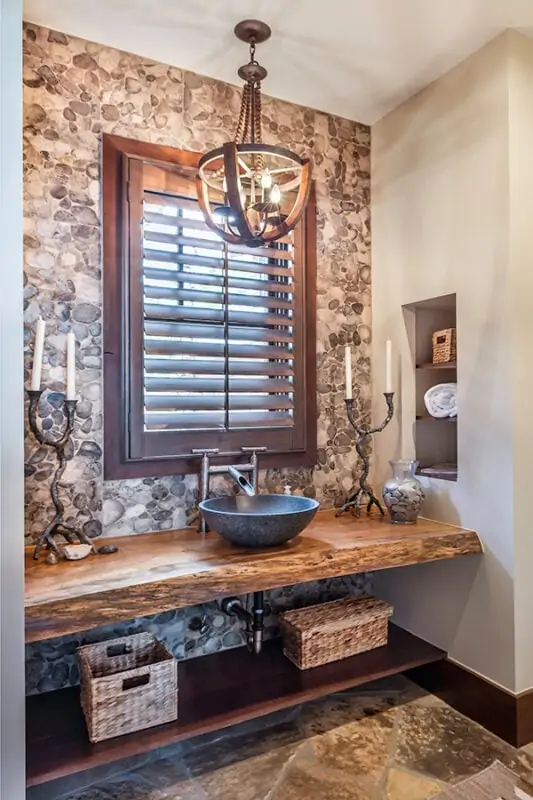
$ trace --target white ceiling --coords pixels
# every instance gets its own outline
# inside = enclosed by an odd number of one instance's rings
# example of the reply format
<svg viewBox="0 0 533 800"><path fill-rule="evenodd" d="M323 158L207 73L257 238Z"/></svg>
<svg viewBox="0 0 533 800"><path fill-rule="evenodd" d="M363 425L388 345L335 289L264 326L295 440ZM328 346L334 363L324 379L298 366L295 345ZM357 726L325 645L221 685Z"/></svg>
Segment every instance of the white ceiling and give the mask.
<svg viewBox="0 0 533 800"><path fill-rule="evenodd" d="M269 71L263 91L284 99L370 124L482 46L507 27L516 27L527 33L533 32L533 0L24 0L26 20L237 84L236 68L247 60L247 46L233 37L233 26L242 19L253 17L266 20L273 30L272 39L258 48L258 59Z"/></svg>

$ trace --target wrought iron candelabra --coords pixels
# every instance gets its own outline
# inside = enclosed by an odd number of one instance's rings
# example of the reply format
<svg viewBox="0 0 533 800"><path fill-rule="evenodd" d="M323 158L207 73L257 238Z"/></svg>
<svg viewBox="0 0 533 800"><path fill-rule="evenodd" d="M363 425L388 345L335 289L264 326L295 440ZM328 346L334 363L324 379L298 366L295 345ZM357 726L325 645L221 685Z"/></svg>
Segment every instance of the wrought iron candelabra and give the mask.
<svg viewBox="0 0 533 800"><path fill-rule="evenodd" d="M50 486L50 491L56 514L39 537L33 555L34 559L38 559L43 547L51 550L60 557L60 550L54 538L55 534L62 534L69 544L81 543L90 545L93 552L96 552L93 542L84 532L66 524L64 520L64 505L59 496L60 482L67 464L66 449L73 432L75 412L77 401L64 399L65 425L63 432L58 438L48 437L38 424L37 414L40 398L42 394L42 390L29 390L29 425L32 432L39 443L55 449L58 464Z"/></svg>
<svg viewBox="0 0 533 800"><path fill-rule="evenodd" d="M394 413L393 392L386 392L384 395L387 408L386 418L381 425L374 427L361 426L355 418L353 410L354 400L349 398L345 400L348 419L357 434L355 446L357 453L363 464L363 469L359 479L359 487L349 495L347 502L338 510L336 517L351 508L354 509L355 515L359 517L361 513L361 508L366 497L366 508L368 514L374 504L383 517L385 513L383 507L367 481L370 468L370 458L364 449L370 436L384 430L391 420Z"/></svg>

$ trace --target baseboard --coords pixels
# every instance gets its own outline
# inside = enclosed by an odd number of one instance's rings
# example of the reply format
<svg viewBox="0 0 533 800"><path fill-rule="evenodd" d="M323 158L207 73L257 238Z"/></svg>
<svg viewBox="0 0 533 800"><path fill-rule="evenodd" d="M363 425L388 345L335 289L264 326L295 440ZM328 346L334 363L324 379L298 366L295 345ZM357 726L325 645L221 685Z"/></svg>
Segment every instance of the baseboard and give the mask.
<svg viewBox="0 0 533 800"><path fill-rule="evenodd" d="M519 745L520 746L533 742L533 688L517 696L517 725Z"/></svg>
<svg viewBox="0 0 533 800"><path fill-rule="evenodd" d="M518 695L514 695L449 660L445 660L410 670L405 675L423 688L439 697L458 711L481 725L514 746L519 747L533 742L533 690Z"/></svg>

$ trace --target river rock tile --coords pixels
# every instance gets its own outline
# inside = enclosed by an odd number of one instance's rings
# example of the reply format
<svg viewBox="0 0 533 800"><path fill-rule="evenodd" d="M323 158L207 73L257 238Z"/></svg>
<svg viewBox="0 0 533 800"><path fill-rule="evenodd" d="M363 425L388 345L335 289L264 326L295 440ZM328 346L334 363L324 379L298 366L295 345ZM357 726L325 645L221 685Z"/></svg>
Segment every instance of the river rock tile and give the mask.
<svg viewBox="0 0 533 800"><path fill-rule="evenodd" d="M101 312L101 281L99 151L101 133L110 133L204 151L232 137L240 100L240 87L27 23L24 30L25 49L24 98L26 278L33 292L26 309L27 336L26 365L29 374L33 329L40 312L47 320L49 339L45 351L43 379L62 390L64 338L72 321L79 320L88 327ZM318 427L322 453L318 470L286 471L296 491L312 490L325 504L340 502L353 479L352 470L356 462L342 400L343 376L339 364L343 340L352 340L358 349L353 381L360 386L358 401L363 415L369 414L370 296L369 157L371 136L366 126L266 96L262 105L265 141L280 141L315 161L318 203L318 252L317 279L319 299L317 342L320 386ZM51 508L45 491L38 494L34 472L28 476L27 537L31 542L41 529ZM141 503L142 481L103 483L100 470L97 484L100 509L103 499L128 500L126 507ZM101 394L91 384L101 385L101 363L96 361L80 364L80 395L94 402L91 415L101 415ZM82 512L72 504L77 479L87 470L82 457L75 457L64 476L66 503L75 519ZM82 352L101 345L101 328L78 330ZM158 520L149 512L145 522L128 523L129 532L159 530ZM92 431L76 430L76 451ZM104 527L104 536L117 534L118 519ZM180 498L183 510L190 506L190 497ZM65 284L69 290L58 293L56 286ZM337 335L337 345L332 345L331 334ZM37 446L29 436L30 449Z"/></svg>
<svg viewBox="0 0 533 800"><path fill-rule="evenodd" d="M104 482L102 471L102 284L100 150L103 132L203 152L233 135L241 88L86 40L28 23L24 25L24 231L25 253L25 379L29 381L36 322L41 314L48 323L42 380L55 396L64 390L66 334L73 327L79 344L78 362L79 418L76 422L72 452L62 479L61 495L69 522L104 537L182 527L199 499L196 475ZM261 483L274 493L288 483L295 493L316 497L325 506L341 505L353 483L356 464L352 430L345 416L343 359L345 342L354 343L354 385L359 387L354 407L364 421L370 414L371 285L369 205L369 176L370 132L367 126L265 96L263 106L265 141L281 141L314 160L318 210L317 275L318 309L317 333L319 458L316 469L287 469L262 472ZM33 544L53 514L49 488L55 462L49 448L40 448L29 431L26 440L26 544ZM207 637L186 634L176 628L172 642L168 627L150 623L150 629L167 640L177 657L198 655L243 643L242 631L232 623L221 629L210 623ZM40 658L33 648L30 691L53 687L51 655ZM62 407L53 407L46 392L39 407L44 427L56 435L63 421ZM296 591L286 589L283 603L299 602ZM231 490L226 480L215 483L215 492ZM210 621L219 612L213 603L207 613ZM115 635L123 635L125 628L116 627Z"/></svg>

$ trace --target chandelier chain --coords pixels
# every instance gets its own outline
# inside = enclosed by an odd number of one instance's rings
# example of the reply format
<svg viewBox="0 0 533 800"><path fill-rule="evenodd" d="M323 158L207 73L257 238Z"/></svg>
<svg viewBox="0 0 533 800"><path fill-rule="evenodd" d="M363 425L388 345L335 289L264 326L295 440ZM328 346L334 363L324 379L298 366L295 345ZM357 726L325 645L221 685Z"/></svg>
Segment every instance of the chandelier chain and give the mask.
<svg viewBox="0 0 533 800"><path fill-rule="evenodd" d="M235 132L235 141L239 142L239 141L243 142L249 126L251 91L250 85L248 83L244 85L243 90L240 111L239 117Z"/></svg>
<svg viewBox="0 0 533 800"><path fill-rule="evenodd" d="M252 91L254 95L255 114L254 117L255 129L253 132L253 141L258 144L262 144L262 124L261 120L262 112L262 103L260 82L254 84ZM264 159L262 155L258 155L254 157L254 168L256 172L261 173L264 169Z"/></svg>
<svg viewBox="0 0 533 800"><path fill-rule="evenodd" d="M262 107L262 103L260 83L259 82L253 85L255 113L254 117L255 127L253 134L255 143L262 143L262 126L261 121Z"/></svg>
<svg viewBox="0 0 533 800"><path fill-rule="evenodd" d="M243 134L241 140L243 142L245 142L248 136L248 131L250 127L251 110L251 106L252 88L249 83L245 85L244 90L246 97L246 103Z"/></svg>

